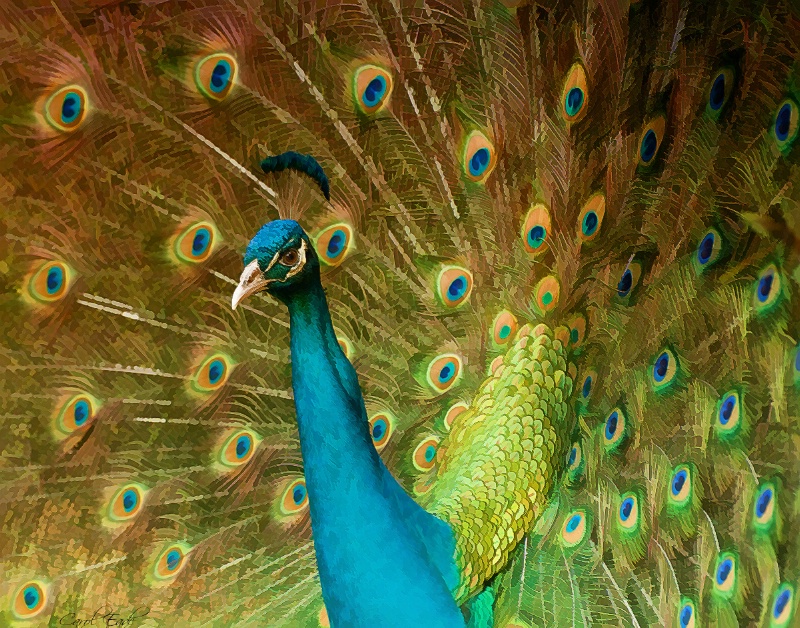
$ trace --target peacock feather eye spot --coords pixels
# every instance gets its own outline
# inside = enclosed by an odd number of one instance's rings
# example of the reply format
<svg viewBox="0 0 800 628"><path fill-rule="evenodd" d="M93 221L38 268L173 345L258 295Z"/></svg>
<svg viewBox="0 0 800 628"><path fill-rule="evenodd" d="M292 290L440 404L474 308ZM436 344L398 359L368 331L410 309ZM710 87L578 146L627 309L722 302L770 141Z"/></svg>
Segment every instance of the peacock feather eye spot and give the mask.
<svg viewBox="0 0 800 628"><path fill-rule="evenodd" d="M53 303L63 298L67 294L72 276L71 269L61 261L50 261L42 264L30 275L27 284L27 296L32 303L45 304Z"/></svg>
<svg viewBox="0 0 800 628"><path fill-rule="evenodd" d="M657 149L658 141L656 133L652 129L646 130L646 132L642 140L641 149L641 155L642 161L646 163L650 162L653 158Z"/></svg>
<svg viewBox="0 0 800 628"><path fill-rule="evenodd" d="M87 108L88 98L84 89L76 85L71 85L62 88L53 93L46 101L44 114L47 121L55 130L62 132L71 132L77 129L85 119Z"/></svg>
<svg viewBox="0 0 800 628"><path fill-rule="evenodd" d="M86 426L91 422L95 415L99 406L99 402L89 395L81 393L71 397L59 406L56 416L56 427L60 436L68 435Z"/></svg>
<svg viewBox="0 0 800 628"><path fill-rule="evenodd" d="M43 583L34 581L29 581L19 588L14 598L13 609L14 615L19 619L26 619L34 617L44 609L47 601L47 588Z"/></svg>
<svg viewBox="0 0 800 628"><path fill-rule="evenodd" d="M737 576L737 563L736 558L731 552L723 552L718 556L714 573L714 579L713 584L715 593L726 599L731 597L735 591Z"/></svg>
<svg viewBox="0 0 800 628"><path fill-rule="evenodd" d="M788 137L790 128L791 114L791 106L789 103L785 103L779 110L775 122L775 132L779 141L785 141Z"/></svg>
<svg viewBox="0 0 800 628"><path fill-rule="evenodd" d="M775 305L776 305L781 294L782 286L781 277L776 266L770 263L760 274L756 282L754 300L756 310L760 313L768 311Z"/></svg>
<svg viewBox="0 0 800 628"><path fill-rule="evenodd" d="M619 296L623 297L627 296L630 292L633 284L633 277L632 273L630 269L626 269L623 273L618 283L617 290Z"/></svg>
<svg viewBox="0 0 800 628"><path fill-rule="evenodd" d="M717 230L712 228L707 231L701 239L696 251L695 260L696 271L701 272L706 268L718 261L722 253L723 240L720 234Z"/></svg>
<svg viewBox="0 0 800 628"><path fill-rule="evenodd" d="M198 61L195 66L195 83L201 94L215 101L222 101L229 95L234 85L238 70L238 65L234 57L227 53L214 53Z"/></svg>
<svg viewBox="0 0 800 628"><path fill-rule="evenodd" d="M179 543L168 546L158 557L153 570L153 574L158 581L168 580L175 577L185 566L187 557L189 550L189 546Z"/></svg>
<svg viewBox="0 0 800 628"><path fill-rule="evenodd" d="M118 489L114 494L109 504L107 514L108 520L114 524L122 523L133 519L141 510L143 506L146 490L144 486L137 484L129 484Z"/></svg>
<svg viewBox="0 0 800 628"><path fill-rule="evenodd" d="M337 266L342 262L350 251L353 239L353 229L349 224L341 222L330 226L320 231L314 238L315 246L316 251L322 262L329 266Z"/></svg>
<svg viewBox="0 0 800 628"><path fill-rule="evenodd" d="M794 589L791 584L784 582L778 588L774 596L771 611L771 620L770 625L776 627L782 627L790 625L790 621L793 615L794 597Z"/></svg>
<svg viewBox="0 0 800 628"><path fill-rule="evenodd" d="M535 204L529 210L522 224L522 239L525 249L529 255L536 256L542 253L548 249L548 244L547 240L551 225L550 215L546 206L542 204Z"/></svg>
<svg viewBox="0 0 800 628"><path fill-rule="evenodd" d="M742 412L740 394L736 391L730 391L722 396L719 401L717 407L717 418L715 426L720 437L725 438L735 436L740 427L742 419Z"/></svg>
<svg viewBox="0 0 800 628"><path fill-rule="evenodd" d="M575 63L570 70L567 76L562 92L561 104L562 108L561 114L568 123L576 123L585 115L587 107L588 95L588 89L585 70L580 63Z"/></svg>
<svg viewBox="0 0 800 628"><path fill-rule="evenodd" d="M387 104L393 85L391 75L383 69L374 65L364 65L356 70L353 83L354 95L357 106L363 113L370 114L378 112Z"/></svg>
<svg viewBox="0 0 800 628"><path fill-rule="evenodd" d="M666 119L662 116L658 116L649 123L642 132L639 147L639 158L641 166L649 166L653 164L663 139L666 127Z"/></svg>
<svg viewBox="0 0 800 628"><path fill-rule="evenodd" d="M232 361L226 356L220 353L216 353L206 358L197 370L191 382L192 388L197 392L207 394L212 393L220 389L227 381L230 375L233 365Z"/></svg>
<svg viewBox="0 0 800 628"><path fill-rule="evenodd" d="M773 132L779 148L783 151L788 150L798 134L798 108L796 103L790 99L785 99L778 107L773 126Z"/></svg>
<svg viewBox="0 0 800 628"><path fill-rule="evenodd" d="M434 466L436 461L436 455L439 443L439 439L434 436L426 438L417 445L412 455L412 461L414 465L418 470L423 472L431 470Z"/></svg>
<svg viewBox="0 0 800 628"><path fill-rule="evenodd" d="M587 242L592 240L597 236L604 217L605 209L605 196L601 193L596 193L589 198L585 204L579 217L579 237L582 241Z"/></svg>
<svg viewBox="0 0 800 628"><path fill-rule="evenodd" d="M377 451L381 451L389 441L393 431L394 421L393 417L387 412L379 412L372 416L369 421L370 425L370 432L373 443Z"/></svg>
<svg viewBox="0 0 800 628"><path fill-rule="evenodd" d="M632 530L638 526L639 518L639 500L635 493L626 493L622 498L618 512L619 522L623 529Z"/></svg>
<svg viewBox="0 0 800 628"><path fill-rule="evenodd" d="M681 465L674 470L670 484L670 500L676 504L685 504L691 493L691 480L689 467L685 465Z"/></svg>
<svg viewBox="0 0 800 628"><path fill-rule="evenodd" d="M695 628L695 607L693 602L687 599L683 599L680 606L679 617L680 628Z"/></svg>
<svg viewBox="0 0 800 628"><path fill-rule="evenodd" d="M775 508L775 487L771 484L764 484L759 490L756 496L754 507L754 512L755 522L758 527L762 529L768 528L774 522Z"/></svg>
<svg viewBox="0 0 800 628"><path fill-rule="evenodd" d="M234 468L242 465L248 462L253 456L260 440L256 434L249 430L235 430L228 435L218 453L218 460L226 469Z"/></svg>
<svg viewBox="0 0 800 628"><path fill-rule="evenodd" d="M215 247L219 238L215 226L209 222L199 222L181 230L175 236L173 242L173 253L178 261L185 264L196 264L204 261L209 258Z"/></svg>
<svg viewBox="0 0 800 628"><path fill-rule="evenodd" d="M557 306L560 295L560 286L557 280L554 276L547 276L538 282L534 290L535 304L538 309L544 313L551 311Z"/></svg>
<svg viewBox="0 0 800 628"><path fill-rule="evenodd" d="M284 490L280 499L280 510L283 516L293 518L308 508L308 493L306 484L304 478L298 478L289 481Z"/></svg>
<svg viewBox="0 0 800 628"><path fill-rule="evenodd" d="M498 314L493 323L492 327L493 333L492 333L494 342L498 345L506 345L518 329L518 320L512 313L507 310L503 310Z"/></svg>
<svg viewBox="0 0 800 628"><path fill-rule="evenodd" d="M591 393L593 381L592 375L587 375L584 381L582 386L581 393L584 399L588 399Z"/></svg>
<svg viewBox="0 0 800 628"><path fill-rule="evenodd" d="M574 117L579 113L584 101L583 91L580 88L574 87L568 91L565 101L565 109L568 117Z"/></svg>
<svg viewBox="0 0 800 628"><path fill-rule="evenodd" d="M567 460L568 466L572 467L575 463L577 459L578 455L578 450L576 446L573 446L570 451Z"/></svg>
<svg viewBox="0 0 800 628"><path fill-rule="evenodd" d="M583 541L589 528L586 513L582 510L575 510L567 515L562 526L561 533L561 537L562 545L568 548L575 547Z"/></svg>
<svg viewBox="0 0 800 628"><path fill-rule="evenodd" d="M710 91L709 100L709 105L713 111L718 111L724 103L726 89L724 73L718 74L713 83Z"/></svg>
<svg viewBox="0 0 800 628"><path fill-rule="evenodd" d="M528 243L529 247L533 249L537 249L544 243L547 233L545 228L541 225L535 225L528 233Z"/></svg>
<svg viewBox="0 0 800 628"><path fill-rule="evenodd" d="M597 215L595 211L590 211L583 217L582 224L582 233L587 236L590 236L594 234L599 224L599 220Z"/></svg>
<svg viewBox="0 0 800 628"><path fill-rule="evenodd" d="M435 358L430 362L427 373L427 379L430 386L438 393L444 392L450 389L458 380L460 376L462 367L461 358L454 354L443 354Z"/></svg>
<svg viewBox="0 0 800 628"><path fill-rule="evenodd" d="M724 585L727 581L730 576L733 569L733 562L729 557L720 562L717 568L716 573L716 579L717 585Z"/></svg>
<svg viewBox="0 0 800 628"><path fill-rule="evenodd" d="M620 408L615 408L610 412L603 425L603 435L604 445L607 452L612 453L618 450L622 444L626 435L627 425L627 419Z"/></svg>
<svg viewBox="0 0 800 628"><path fill-rule="evenodd" d="M491 173L494 168L496 160L495 148L485 135L481 131L475 130L470 133L466 139L463 157L464 170L468 178L475 182L483 182Z"/></svg>
<svg viewBox="0 0 800 628"><path fill-rule="evenodd" d="M678 370L678 362L671 350L665 348L656 358L652 368L652 380L655 390L660 391L666 388L675 381Z"/></svg>

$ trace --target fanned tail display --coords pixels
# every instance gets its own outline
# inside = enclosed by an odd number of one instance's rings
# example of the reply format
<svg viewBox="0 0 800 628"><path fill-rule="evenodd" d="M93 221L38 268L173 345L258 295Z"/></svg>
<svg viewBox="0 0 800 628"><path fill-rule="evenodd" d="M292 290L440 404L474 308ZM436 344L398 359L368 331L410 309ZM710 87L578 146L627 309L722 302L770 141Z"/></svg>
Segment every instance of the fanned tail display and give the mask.
<svg viewBox="0 0 800 628"><path fill-rule="evenodd" d="M363 437L410 496L453 530L453 597L470 626L796 626L800 572L800 163L800 13L792 0L549 1L474 0L117 2L7 2L0 6L0 370L0 624L51 625L112 613L143 626L331 626L319 580L309 505L320 489L306 485L292 384L289 320L280 299L267 290L231 306L251 238L270 220L291 218L303 226L318 261L334 331L329 339L356 369L357 383L337 364L353 405L363 397L370 432ZM362 441L343 437L315 444L344 469ZM379 550L394 540L377 535L362 541Z"/></svg>

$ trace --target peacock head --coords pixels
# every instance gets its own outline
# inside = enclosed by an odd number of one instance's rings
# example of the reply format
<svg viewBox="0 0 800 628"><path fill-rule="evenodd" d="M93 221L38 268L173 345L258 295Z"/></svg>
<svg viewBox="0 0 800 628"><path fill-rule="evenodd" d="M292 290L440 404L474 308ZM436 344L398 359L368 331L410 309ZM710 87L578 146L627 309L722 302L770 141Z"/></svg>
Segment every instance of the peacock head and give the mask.
<svg viewBox="0 0 800 628"><path fill-rule="evenodd" d="M245 267L241 275L239 283L232 297L232 308L235 309L242 300L251 295L265 290L280 300L285 302L295 293L309 287L315 282L319 282L320 272L319 260L307 235L297 222L292 220L275 220L264 225L249 243L244 256Z"/></svg>

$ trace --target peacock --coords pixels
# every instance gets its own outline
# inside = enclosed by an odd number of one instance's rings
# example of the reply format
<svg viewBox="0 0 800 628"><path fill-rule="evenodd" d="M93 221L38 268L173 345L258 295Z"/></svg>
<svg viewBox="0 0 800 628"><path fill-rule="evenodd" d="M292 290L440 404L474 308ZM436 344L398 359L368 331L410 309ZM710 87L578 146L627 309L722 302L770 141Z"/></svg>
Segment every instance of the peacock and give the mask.
<svg viewBox="0 0 800 628"><path fill-rule="evenodd" d="M0 625L282 627L796 626L800 583L800 170L800 11L794 0L56 0L0 3L0 347Z"/></svg>

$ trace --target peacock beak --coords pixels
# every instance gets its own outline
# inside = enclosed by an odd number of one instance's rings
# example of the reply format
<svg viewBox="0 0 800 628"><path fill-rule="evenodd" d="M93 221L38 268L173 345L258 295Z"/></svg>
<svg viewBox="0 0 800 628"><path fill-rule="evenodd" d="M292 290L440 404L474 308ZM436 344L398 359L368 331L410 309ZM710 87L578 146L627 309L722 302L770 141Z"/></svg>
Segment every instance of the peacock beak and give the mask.
<svg viewBox="0 0 800 628"><path fill-rule="evenodd" d="M264 289L271 282L264 277L259 267L257 260L252 260L244 269L241 275L239 283L232 296L232 309L235 310L240 302L247 297Z"/></svg>

